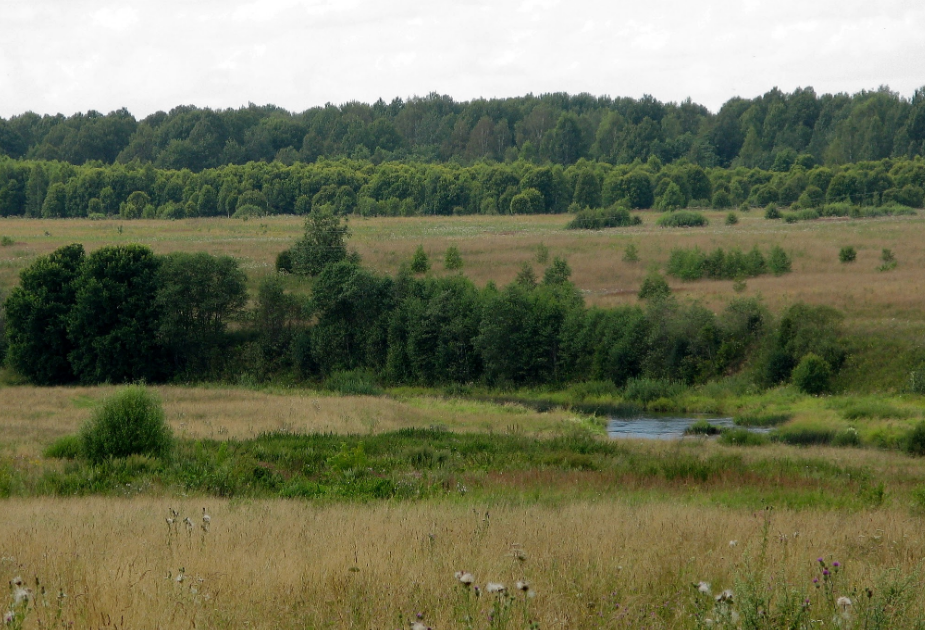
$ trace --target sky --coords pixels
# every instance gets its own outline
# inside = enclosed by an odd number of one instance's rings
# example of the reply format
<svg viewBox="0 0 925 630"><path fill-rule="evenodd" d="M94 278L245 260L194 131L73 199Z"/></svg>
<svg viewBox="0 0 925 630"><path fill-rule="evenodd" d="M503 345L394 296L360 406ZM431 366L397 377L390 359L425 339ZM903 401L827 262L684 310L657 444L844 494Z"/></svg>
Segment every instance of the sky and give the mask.
<svg viewBox="0 0 925 630"><path fill-rule="evenodd" d="M273 104L294 112L329 103L389 101L437 92L461 100L559 92L638 98L647 93L664 102L690 98L714 111L733 96L752 98L777 87L786 92L811 85L818 94L870 90L886 85L906 98L925 85L925 3L920 0L727 0L635 0L425 0L0 0L0 118L27 112L68 115L93 109L104 113L124 107L138 118L180 105L220 108Z"/></svg>

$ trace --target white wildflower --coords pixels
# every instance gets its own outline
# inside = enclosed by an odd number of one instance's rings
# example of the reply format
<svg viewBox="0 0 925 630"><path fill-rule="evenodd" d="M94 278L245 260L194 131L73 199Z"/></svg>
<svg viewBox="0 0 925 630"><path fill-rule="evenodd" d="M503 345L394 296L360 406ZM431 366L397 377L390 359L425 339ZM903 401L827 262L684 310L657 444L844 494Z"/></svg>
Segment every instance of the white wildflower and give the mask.
<svg viewBox="0 0 925 630"><path fill-rule="evenodd" d="M836 605L844 610L850 609L853 605L851 599L845 596L840 596L836 601Z"/></svg>
<svg viewBox="0 0 925 630"><path fill-rule="evenodd" d="M14 601L14 605L18 606L31 600L32 593L31 589L18 587L14 590L13 597Z"/></svg>
<svg viewBox="0 0 925 630"><path fill-rule="evenodd" d="M486 591L491 594L502 594L506 591L506 587L501 583L490 582L486 584Z"/></svg>
<svg viewBox="0 0 925 630"><path fill-rule="evenodd" d="M467 587L471 586L474 582L474 577L471 573L463 571L457 571L454 575L457 580L462 584Z"/></svg>
<svg viewBox="0 0 925 630"><path fill-rule="evenodd" d="M738 545L738 541L734 539L729 541L729 546L731 547L735 547Z"/></svg>
<svg viewBox="0 0 925 630"><path fill-rule="evenodd" d="M711 585L708 583L703 581L699 581L696 586L698 591L706 595L711 595Z"/></svg>
<svg viewBox="0 0 925 630"><path fill-rule="evenodd" d="M733 602L733 591L730 589L725 589L715 598L717 602Z"/></svg>

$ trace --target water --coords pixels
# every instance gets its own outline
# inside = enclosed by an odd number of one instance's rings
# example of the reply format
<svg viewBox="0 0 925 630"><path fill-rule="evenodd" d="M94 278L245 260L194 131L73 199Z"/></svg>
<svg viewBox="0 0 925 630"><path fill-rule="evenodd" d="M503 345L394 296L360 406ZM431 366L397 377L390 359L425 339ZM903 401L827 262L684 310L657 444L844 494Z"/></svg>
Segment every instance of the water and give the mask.
<svg viewBox="0 0 925 630"><path fill-rule="evenodd" d="M633 438L670 440L684 438L684 430L699 420L705 420L712 425L722 428L731 428L735 426L732 418L653 417L617 418L611 418L607 426L607 431L610 438Z"/></svg>

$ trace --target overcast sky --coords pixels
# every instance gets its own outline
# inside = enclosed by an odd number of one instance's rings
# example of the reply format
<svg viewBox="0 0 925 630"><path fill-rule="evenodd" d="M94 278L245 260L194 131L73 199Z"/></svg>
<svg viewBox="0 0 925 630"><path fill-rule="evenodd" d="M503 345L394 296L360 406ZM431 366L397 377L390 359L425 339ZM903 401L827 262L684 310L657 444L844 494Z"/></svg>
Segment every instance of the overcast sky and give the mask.
<svg viewBox="0 0 925 630"><path fill-rule="evenodd" d="M679 101L689 97L715 111L732 96L754 97L776 86L785 91L811 85L818 93L859 91L885 85L907 97L925 84L925 3L920 0L712 0L609 0L258 0L0 0L0 116L8 117L28 111L69 114L94 109L104 113L125 106L138 118L182 104L222 108L271 103L296 112L318 105L442 93L459 100L557 92L639 97L647 93L662 101Z"/></svg>

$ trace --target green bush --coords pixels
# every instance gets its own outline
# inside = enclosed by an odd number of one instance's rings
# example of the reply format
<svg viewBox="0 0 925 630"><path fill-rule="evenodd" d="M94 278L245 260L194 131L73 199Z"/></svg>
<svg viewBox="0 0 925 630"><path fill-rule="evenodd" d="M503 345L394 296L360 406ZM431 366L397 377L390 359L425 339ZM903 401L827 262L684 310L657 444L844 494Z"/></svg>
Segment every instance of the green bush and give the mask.
<svg viewBox="0 0 925 630"><path fill-rule="evenodd" d="M734 212L729 212L726 217L725 224L728 225L735 225L739 222L737 214Z"/></svg>
<svg viewBox="0 0 925 630"><path fill-rule="evenodd" d="M860 437L856 429L852 427L847 428L839 431L834 435L832 442L832 446L845 447L857 447L861 445Z"/></svg>
<svg viewBox="0 0 925 630"><path fill-rule="evenodd" d="M917 424L905 437L902 443L904 452L914 456L925 456L925 420Z"/></svg>
<svg viewBox="0 0 925 630"><path fill-rule="evenodd" d="M855 261L857 256L857 252L853 246L845 246L840 249L839 254L839 259L841 263L850 263Z"/></svg>
<svg viewBox="0 0 925 630"><path fill-rule="evenodd" d="M379 395L383 392L377 385L373 374L364 370L352 370L348 371L337 371L332 373L325 381L324 385L326 389L345 395L367 395L374 396Z"/></svg>
<svg viewBox="0 0 925 630"><path fill-rule="evenodd" d="M430 269L430 263L427 255L422 245L419 245L415 251L411 260L410 268L413 273L420 274L428 272Z"/></svg>
<svg viewBox="0 0 925 630"><path fill-rule="evenodd" d="M791 272L791 259L779 245L774 245L770 251L767 261L767 265L768 269L773 275L778 276Z"/></svg>
<svg viewBox="0 0 925 630"><path fill-rule="evenodd" d="M823 394L829 390L832 371L828 361L813 353L809 353L803 357L794 369L791 376L793 382L802 392L813 395Z"/></svg>
<svg viewBox="0 0 925 630"><path fill-rule="evenodd" d="M80 435L68 435L58 439L46 448L43 453L44 457L59 459L78 459L82 454L82 441Z"/></svg>
<svg viewBox="0 0 925 630"><path fill-rule="evenodd" d="M836 433L834 429L821 427L805 426L798 426L794 427L787 427L776 429L773 435L774 439L785 444L802 446L819 445L829 445L834 441Z"/></svg>
<svg viewBox="0 0 925 630"><path fill-rule="evenodd" d="M16 241L12 238L8 236L4 235L4 236L0 237L0 246L5 246L3 247L14 245Z"/></svg>
<svg viewBox="0 0 925 630"><path fill-rule="evenodd" d="M676 211L664 215L658 219L657 225L661 227L703 227L708 225L708 221L704 215L700 212L682 211Z"/></svg>
<svg viewBox="0 0 925 630"><path fill-rule="evenodd" d="M710 423L706 420L700 419L685 429L684 433L687 435L698 435L709 436L718 435L722 432L720 428Z"/></svg>
<svg viewBox="0 0 925 630"><path fill-rule="evenodd" d="M776 204L771 203L766 206L764 215L765 219L773 220L781 218L781 214Z"/></svg>
<svg viewBox="0 0 925 630"><path fill-rule="evenodd" d="M641 299L648 299L666 297L672 293L666 280L659 273L652 273L647 275L642 284L638 296Z"/></svg>
<svg viewBox="0 0 925 630"><path fill-rule="evenodd" d="M566 229L600 229L616 227L624 227L642 224L641 217L633 215L625 208L615 206L610 208L584 209L577 212L572 220L566 225Z"/></svg>
<svg viewBox="0 0 925 630"><path fill-rule="evenodd" d="M103 401L80 432L82 454L96 464L112 458L122 458L137 454L164 458L170 454L173 444L173 438L158 397L142 386L136 385L127 387Z"/></svg>
<svg viewBox="0 0 925 630"><path fill-rule="evenodd" d="M626 399L640 402L646 404L661 399L671 399L683 393L686 389L683 383L663 379L633 378L628 381L624 389L624 395Z"/></svg>

